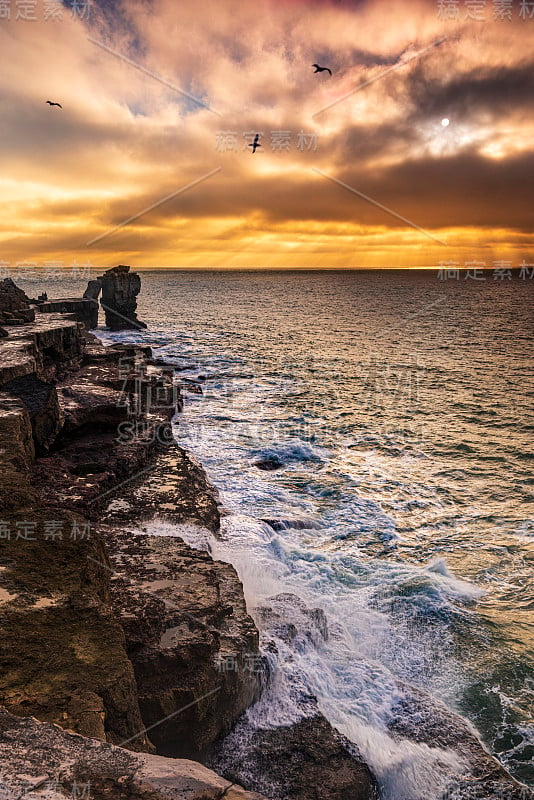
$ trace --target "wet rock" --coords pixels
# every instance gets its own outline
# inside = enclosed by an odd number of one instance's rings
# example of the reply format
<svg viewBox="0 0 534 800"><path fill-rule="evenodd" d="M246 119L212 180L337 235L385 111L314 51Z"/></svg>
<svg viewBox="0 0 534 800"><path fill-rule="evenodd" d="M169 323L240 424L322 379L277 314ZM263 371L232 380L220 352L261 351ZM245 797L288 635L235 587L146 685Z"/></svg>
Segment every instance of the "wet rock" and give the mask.
<svg viewBox="0 0 534 800"><path fill-rule="evenodd" d="M284 464L276 457L270 457L257 460L254 462L254 466L261 470L266 471L274 471L283 468Z"/></svg>
<svg viewBox="0 0 534 800"><path fill-rule="evenodd" d="M290 666L294 661L294 653L304 653L323 647L329 636L326 617L321 608L310 608L297 596L291 593L280 593L252 611L261 631L261 643L265 652L269 653L270 671L265 689L257 704L246 711L229 734L217 742L210 752L208 761L211 766L226 777L240 782L247 788L267 794L273 800L346 800L367 800L378 797L374 779L355 745L339 733L319 711L317 699L298 671L280 672L279 661L283 658ZM280 696L285 697L288 708L280 713ZM301 718L290 725L287 720L295 715Z"/></svg>
<svg viewBox="0 0 534 800"><path fill-rule="evenodd" d="M146 324L138 320L136 313L137 302L136 298L139 293L141 285L141 280L139 275L130 271L130 266L120 265L106 271L98 280L102 287L102 294L101 305L105 312L106 324L111 330L118 330L146 328Z"/></svg>
<svg viewBox="0 0 534 800"><path fill-rule="evenodd" d="M26 797L47 799L88 796L94 800L222 800L265 800L261 795L250 793L222 778L200 764L186 760L170 759L143 753L132 753L122 748L64 731L54 725L39 722L31 717L19 718L0 708L0 746L2 750L2 762L0 766L0 787L7 798Z"/></svg>
<svg viewBox="0 0 534 800"><path fill-rule="evenodd" d="M474 728L466 721L451 711L443 704L420 689L405 683L399 682L401 696L391 710L388 728L396 738L404 738L448 751L456 752L465 766L463 775L451 776L451 783L447 790L446 796L452 800L487 800L487 798L501 798L505 800L534 800L534 792L514 779L507 771L486 749Z"/></svg>
<svg viewBox="0 0 534 800"><path fill-rule="evenodd" d="M312 529L316 530L320 530L322 526L315 520L302 518L304 519L282 519L262 518L261 521L267 524L276 532L290 529L301 530L308 530Z"/></svg>
<svg viewBox="0 0 534 800"><path fill-rule="evenodd" d="M254 614L261 624L262 629L268 629L270 636L275 636L294 646L300 647L300 641L307 644L311 642L320 643L328 640L328 627L326 615L321 608L310 608L297 596L291 593L281 593L269 599L269 605L254 608Z"/></svg>
<svg viewBox="0 0 534 800"><path fill-rule="evenodd" d="M378 800L379 795L374 779L354 745L332 727L322 715L317 714L290 725L267 729L258 729L250 725L245 718L239 722L235 729L225 740L219 753L211 761L211 765L228 779L241 783L246 788L265 794L272 800L365 800Z"/></svg>

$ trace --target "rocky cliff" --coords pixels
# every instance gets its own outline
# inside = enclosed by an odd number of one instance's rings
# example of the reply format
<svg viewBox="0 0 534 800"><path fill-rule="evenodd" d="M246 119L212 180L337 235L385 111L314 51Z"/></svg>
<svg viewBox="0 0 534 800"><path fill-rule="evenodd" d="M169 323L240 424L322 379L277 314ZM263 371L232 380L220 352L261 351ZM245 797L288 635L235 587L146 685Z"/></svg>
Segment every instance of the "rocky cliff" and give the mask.
<svg viewBox="0 0 534 800"><path fill-rule="evenodd" d="M106 348L83 332L81 324L49 314L46 336L40 320L2 342L0 377L0 439L5 445L2 470L5 486L14 488L2 497L2 533L0 540L3 592L0 619L4 647L0 659L0 702L17 714L28 713L88 735L117 742L128 738L131 749L154 749L143 729L188 701L193 710L171 728L182 730L184 741L173 749L197 754L226 728L253 699L260 685L244 675L231 685L217 669L218 652L232 641L232 645L257 652L257 634L245 608L240 584L231 566L219 564L177 540L171 576L178 588L172 594L177 610L165 611L165 599L155 603L146 562L160 560L160 573L170 556L154 543L110 525L98 527L99 510L121 481L160 479L162 469L176 486L176 514L195 523L218 525L217 503L201 469L173 444L168 421L180 403L180 394L170 378L149 367L147 350L126 347ZM147 615L146 640L128 620L133 604ZM144 509L136 508L135 518L154 516L159 504L152 499ZM147 686L159 662L167 662L165 676ZM174 629L174 641L159 642L169 629ZM195 699L211 691L214 700L195 703ZM109 560L109 554L125 561L126 567ZM157 729L154 735L162 748L165 740ZM125 585L119 594L116 589L119 576ZM187 601L188 612L184 617L180 611ZM47 361L53 344L53 364ZM129 426L120 435L121 423Z"/></svg>
<svg viewBox="0 0 534 800"><path fill-rule="evenodd" d="M50 310L33 321L9 327L9 336L0 340L0 477L4 490L0 498L0 632L3 644L0 656L0 741L7 758L0 773L6 786L22 775L32 781L31 796L38 797L45 778L52 780L60 771L65 780L57 795L65 796L77 779L95 782L92 797L260 798L184 758L203 759L259 695L267 676L267 663L259 651L258 632L246 609L242 587L233 567L187 545L182 539L147 535L141 526L170 523L219 530L218 497L199 464L174 443L169 421L183 401L172 372L155 365L149 349L122 345L104 347L75 316ZM31 759L21 744L26 737L39 755ZM221 669L230 658L236 669Z"/></svg>

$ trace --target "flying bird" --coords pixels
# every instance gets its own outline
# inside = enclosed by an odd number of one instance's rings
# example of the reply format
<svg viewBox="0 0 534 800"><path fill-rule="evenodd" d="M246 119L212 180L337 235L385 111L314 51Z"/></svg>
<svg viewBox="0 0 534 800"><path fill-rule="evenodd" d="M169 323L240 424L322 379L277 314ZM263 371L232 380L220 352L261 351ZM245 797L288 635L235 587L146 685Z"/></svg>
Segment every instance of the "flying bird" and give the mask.
<svg viewBox="0 0 534 800"><path fill-rule="evenodd" d="M53 102L49 100L47 100L46 103L50 105L52 108L52 106L56 106L60 108L62 108L61 104L59 103Z"/></svg>
<svg viewBox="0 0 534 800"><path fill-rule="evenodd" d="M332 72L330 68L326 67L322 67L317 64L313 64L312 66L315 67L314 74L319 72L328 71L331 76Z"/></svg>
<svg viewBox="0 0 534 800"><path fill-rule="evenodd" d="M256 134L253 143L252 143L247 146L252 147L252 153L253 155L256 151L257 147L261 147L262 146L259 142L259 140L260 134Z"/></svg>

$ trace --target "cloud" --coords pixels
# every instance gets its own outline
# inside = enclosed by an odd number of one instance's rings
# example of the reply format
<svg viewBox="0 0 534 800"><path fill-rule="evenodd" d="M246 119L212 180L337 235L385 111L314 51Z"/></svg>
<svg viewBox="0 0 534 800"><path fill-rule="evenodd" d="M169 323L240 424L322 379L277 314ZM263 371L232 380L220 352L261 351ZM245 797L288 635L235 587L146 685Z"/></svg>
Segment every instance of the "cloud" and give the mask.
<svg viewBox="0 0 534 800"><path fill-rule="evenodd" d="M532 174L534 145L532 46L534 23L446 24L438 18L435 2L402 3L398 0L283 2L263 0L248 5L236 0L177 5L174 0L131 0L123 4L99 0L89 22L66 16L62 22L7 22L0 90L4 102L0 129L1 247L8 258L78 253L83 244L218 166L222 169L214 178L159 206L99 243L91 252L114 263L121 249L148 264L179 257L197 264L208 248L212 265L219 251L276 264L290 248L295 259L336 252L351 263L351 252L382 251L389 259L397 241L400 260L422 247L420 232L311 172L312 165L349 184L426 229L454 231L455 241L468 241L479 250L495 230L505 246L523 247L515 232L529 235L533 191L526 176ZM292 141L289 152L271 150L271 131L289 130ZM233 131L239 143L237 152L223 152L216 147L220 131ZM263 150L252 157L244 132L264 131ZM297 150L298 131L318 134L317 150ZM335 74L313 76L312 62L330 64ZM140 64L145 72L94 43L92 39ZM350 93L348 97L314 120L313 113ZM180 93L200 98L218 112L217 116ZM45 99L60 100L63 110L48 108ZM446 130L439 125L442 115L452 119ZM445 36L447 41L434 48L428 46Z"/></svg>

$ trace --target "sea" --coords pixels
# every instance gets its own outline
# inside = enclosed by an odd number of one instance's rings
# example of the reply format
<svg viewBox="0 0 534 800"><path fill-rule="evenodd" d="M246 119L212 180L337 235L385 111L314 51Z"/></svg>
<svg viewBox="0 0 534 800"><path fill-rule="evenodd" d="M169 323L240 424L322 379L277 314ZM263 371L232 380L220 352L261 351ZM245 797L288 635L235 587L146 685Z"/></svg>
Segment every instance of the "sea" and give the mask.
<svg viewBox="0 0 534 800"><path fill-rule="evenodd" d="M201 462L220 494L223 516L219 538L201 531L191 543L234 565L244 586L248 607L259 625L264 647L276 640L275 679L248 718L260 727L289 724L303 716L298 697L307 692L332 724L358 746L380 782L384 799L437 800L444 796L449 775L460 768L451 752L391 734L387 719L404 686L415 686L474 726L485 745L518 780L534 787L534 487L532 474L533 396L532 346L534 279L488 272L482 280L434 271L283 271L143 270L138 312L149 328L111 334L102 322L98 334L105 341L151 344L155 356L174 366L184 387L185 409L173 422L175 439ZM287 621L302 619L302 607L323 610L328 628L327 638L307 634L282 642L258 609L274 605ZM16 281L32 296L46 289L50 298L80 295L85 281L72 276ZM153 533L181 535L163 520Z"/></svg>

